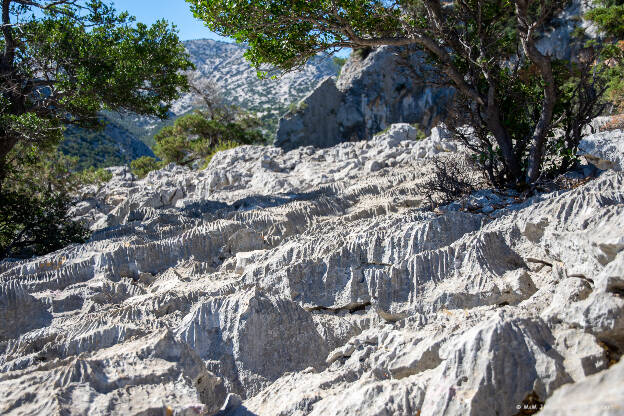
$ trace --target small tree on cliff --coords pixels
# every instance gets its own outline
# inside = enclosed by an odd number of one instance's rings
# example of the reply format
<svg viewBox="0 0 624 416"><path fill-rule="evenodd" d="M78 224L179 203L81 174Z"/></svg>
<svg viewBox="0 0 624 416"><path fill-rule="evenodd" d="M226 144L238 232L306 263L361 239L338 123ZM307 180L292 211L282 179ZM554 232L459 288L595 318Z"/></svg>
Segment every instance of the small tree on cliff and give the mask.
<svg viewBox="0 0 624 416"><path fill-rule="evenodd" d="M539 51L537 45L540 31L552 23L556 15L568 4L569 0L394 0L267 0L257 1L235 0L188 0L196 17L204 20L210 29L249 45L246 57L258 68L267 63L285 71L297 67L321 51L334 51L342 47L361 48L391 45L424 50L446 79L453 84L471 115L467 120L480 135L480 149L493 181L501 183L532 183L540 177L548 142L558 121L556 111L561 109L559 85L552 58ZM510 89L515 91L513 100L506 99ZM576 76L571 70L567 79ZM531 100L526 103L517 100Z"/></svg>
<svg viewBox="0 0 624 416"><path fill-rule="evenodd" d="M113 8L98 0L0 0L1 14L0 61L0 191L8 170L7 156L18 143L41 144L61 141L64 125L70 124L86 127L99 127L99 110L127 111L166 118L169 109L166 103L177 97L180 89L187 88L186 76L179 72L192 67L174 29L162 20L150 27L136 22L126 13L117 14Z"/></svg>

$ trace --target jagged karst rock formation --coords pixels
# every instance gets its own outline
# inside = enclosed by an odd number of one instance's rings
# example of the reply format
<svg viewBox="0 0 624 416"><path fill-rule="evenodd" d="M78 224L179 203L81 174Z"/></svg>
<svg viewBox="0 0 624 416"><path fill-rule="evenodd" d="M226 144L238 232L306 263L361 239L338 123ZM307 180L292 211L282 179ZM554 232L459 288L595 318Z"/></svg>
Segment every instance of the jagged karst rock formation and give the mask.
<svg viewBox="0 0 624 416"><path fill-rule="evenodd" d="M383 47L364 53L354 53L343 67L338 79L328 78L320 82L316 89L303 99L296 111L287 113L281 120L274 145L289 150L305 145L320 147L329 147L341 142L366 140L395 123L418 123L424 129L428 130L445 117L448 104L453 95L453 89L433 86L424 80L435 80L430 65L426 64L422 54L403 47Z"/></svg>
<svg viewBox="0 0 624 416"><path fill-rule="evenodd" d="M484 192L465 202L471 209L462 210L453 205L433 212L425 207L418 187L431 169L430 156L459 157L457 146L440 135L418 142L410 125L398 125L370 141L342 144L327 149L301 148L285 153L281 148L245 146L217 154L204 172L169 166L138 181L124 169L114 169L115 177L107 186L89 188L74 211L95 229L91 242L28 260L0 262L0 413L9 415L198 414L244 415L514 415L537 402L545 402L544 415L619 415L624 409L620 356L624 345L624 172L611 170L568 190L541 194L525 201L513 196ZM622 154L607 153L614 163L621 163Z"/></svg>

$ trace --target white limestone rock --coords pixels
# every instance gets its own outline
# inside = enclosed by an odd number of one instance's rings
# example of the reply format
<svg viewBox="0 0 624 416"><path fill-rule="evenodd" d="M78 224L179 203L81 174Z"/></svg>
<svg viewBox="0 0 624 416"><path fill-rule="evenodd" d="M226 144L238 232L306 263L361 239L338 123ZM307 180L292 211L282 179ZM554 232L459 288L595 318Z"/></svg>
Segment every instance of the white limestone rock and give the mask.
<svg viewBox="0 0 624 416"><path fill-rule="evenodd" d="M283 415L466 415L515 415L528 397L536 397L560 413L586 403L605 403L618 378L616 359L624 347L623 259L624 253L624 172L608 171L574 189L537 195L523 202L516 195L480 190L455 207L430 212L418 187L432 170L431 156L452 151L439 129L437 137L414 141L412 127L402 124L368 142L345 143L326 149L298 148L289 152L273 147L245 146L218 153L203 172L169 166L140 181L118 168L108 186L88 189L75 212L95 229L91 241L28 260L0 262L0 413L12 415L156 414ZM587 396L564 392L584 382L595 394Z"/></svg>
<svg viewBox="0 0 624 416"><path fill-rule="evenodd" d="M624 169L624 130L614 130L597 133L584 137L579 144L579 155L583 156L593 165L600 169L604 170L611 169L619 171Z"/></svg>
<svg viewBox="0 0 624 416"><path fill-rule="evenodd" d="M549 398L544 407L539 413L540 416L616 416L624 414L624 390L622 386L624 379L624 360L605 371L588 377L577 383L565 385L559 389Z"/></svg>

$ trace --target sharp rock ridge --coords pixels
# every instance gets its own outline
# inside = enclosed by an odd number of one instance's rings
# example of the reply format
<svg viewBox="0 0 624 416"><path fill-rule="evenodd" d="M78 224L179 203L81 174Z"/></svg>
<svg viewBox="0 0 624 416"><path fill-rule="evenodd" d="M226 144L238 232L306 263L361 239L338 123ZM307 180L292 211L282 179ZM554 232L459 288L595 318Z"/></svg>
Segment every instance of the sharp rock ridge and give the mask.
<svg viewBox="0 0 624 416"><path fill-rule="evenodd" d="M170 165L138 181L126 168L113 169L114 177L106 186L85 188L73 215L87 222L94 232L91 240L42 257L0 263L0 413L8 415L166 414L273 415L514 415L541 408L545 415L617 415L624 409L622 362L618 363L624 344L624 173L613 168L568 190L541 194L523 202L513 196L481 191L471 199L478 209L429 211L418 186L432 170L431 157L463 158L463 150L438 128L428 139L417 140L414 128L401 123L369 141L342 144L322 150L304 146L288 152L276 147L244 146L217 154L203 172ZM621 153L607 151L587 158L621 166ZM592 153L591 142L605 138L592 136L581 147ZM621 132L612 132L609 139L622 142Z"/></svg>

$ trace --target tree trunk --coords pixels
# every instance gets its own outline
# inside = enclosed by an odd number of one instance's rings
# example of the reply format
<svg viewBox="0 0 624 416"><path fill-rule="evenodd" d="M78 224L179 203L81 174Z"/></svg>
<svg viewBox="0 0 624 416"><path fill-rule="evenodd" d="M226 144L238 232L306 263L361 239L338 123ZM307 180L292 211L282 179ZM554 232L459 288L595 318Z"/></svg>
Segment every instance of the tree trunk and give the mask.
<svg viewBox="0 0 624 416"><path fill-rule="evenodd" d="M529 157L529 162L527 174L529 183L536 181L539 177L541 173L544 151L547 134L551 126L553 113L556 102L556 93L555 84L551 69L550 60L543 67L539 68L545 83L544 92L544 99L542 105L542 110L540 118L534 132L532 139L532 145Z"/></svg>
<svg viewBox="0 0 624 416"><path fill-rule="evenodd" d="M486 108L486 117L488 127L494 136L502 152L504 163L516 182L520 181L522 178L522 170L513 150L513 144L506 130L502 124L500 114L499 107L496 98L496 89L491 80L488 92L488 100Z"/></svg>
<svg viewBox="0 0 624 416"><path fill-rule="evenodd" d="M9 73L13 64L15 53L15 41L13 37L13 30L11 26L10 15L11 0L2 0L2 34L4 38L4 49L3 54L0 60L0 71L3 77L8 73Z"/></svg>
<svg viewBox="0 0 624 416"><path fill-rule="evenodd" d="M541 173L546 137L551 127L553 113L557 98L556 86L552 70L551 58L542 54L535 45L535 31L539 29L546 16L541 16L540 20L531 24L529 22L528 12L530 1L526 0L516 0L516 14L521 44L524 52L528 59L537 67L544 82L544 96L540 118L534 130L531 143L531 148L528 162L527 181L530 183L535 182L539 177Z"/></svg>

